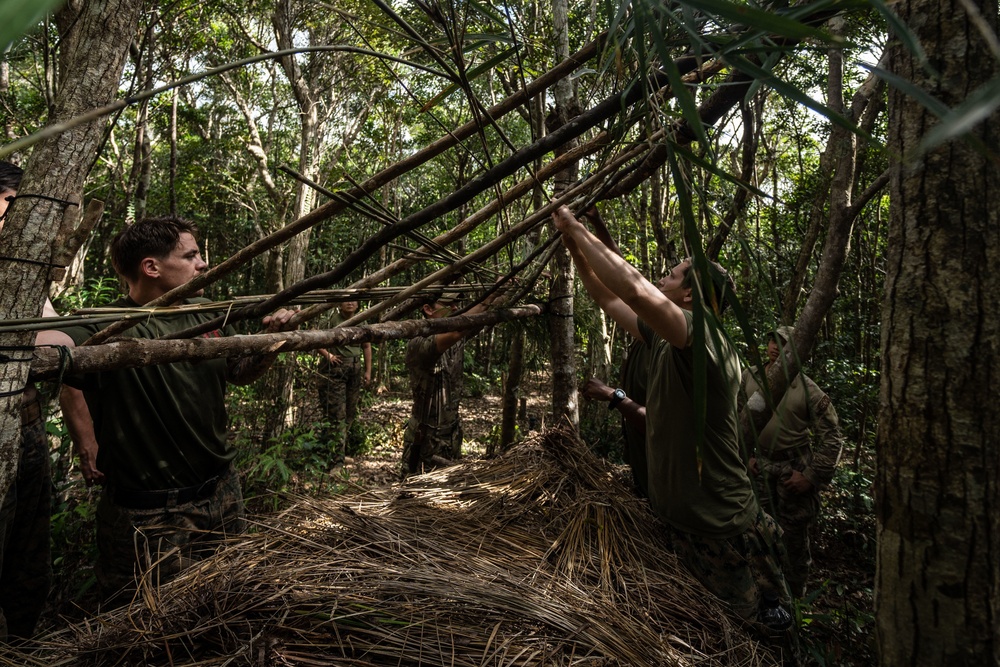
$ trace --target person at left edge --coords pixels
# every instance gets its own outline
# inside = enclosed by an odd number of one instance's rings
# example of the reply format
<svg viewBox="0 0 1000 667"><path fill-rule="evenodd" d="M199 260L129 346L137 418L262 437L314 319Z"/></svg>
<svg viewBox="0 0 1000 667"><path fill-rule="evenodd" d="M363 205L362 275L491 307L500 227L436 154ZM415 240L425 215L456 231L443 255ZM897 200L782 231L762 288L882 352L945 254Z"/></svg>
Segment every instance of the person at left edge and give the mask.
<svg viewBox="0 0 1000 667"><path fill-rule="evenodd" d="M126 601L141 577L159 584L213 551L221 539L245 531L244 508L239 478L231 463L236 452L227 440L226 383L247 384L264 374L276 356L269 354L197 362L182 362L101 372L82 377L79 388L65 387L60 400L86 484L104 484L96 515L98 558L95 571L104 596L111 605ZM138 308L206 271L197 240L197 228L192 222L176 217L146 218L122 230L112 242L111 255L115 270L126 283L128 294L112 305ZM155 338L193 326L215 317L215 313L186 312L181 314L150 316L121 335L128 337ZM66 345L80 344L106 325L90 325L63 329ZM268 333L287 329L293 312L282 309L263 319ZM209 337L234 335L231 325L202 335ZM207 302L199 293L174 305Z"/></svg>

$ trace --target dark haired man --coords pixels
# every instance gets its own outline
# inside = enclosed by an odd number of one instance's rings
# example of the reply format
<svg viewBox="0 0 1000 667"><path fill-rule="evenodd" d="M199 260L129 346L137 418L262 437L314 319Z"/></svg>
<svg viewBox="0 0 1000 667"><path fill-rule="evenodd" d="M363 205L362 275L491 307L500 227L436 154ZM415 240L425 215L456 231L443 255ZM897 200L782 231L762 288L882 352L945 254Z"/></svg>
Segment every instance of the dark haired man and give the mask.
<svg viewBox="0 0 1000 667"><path fill-rule="evenodd" d="M212 552L221 538L242 532L246 526L239 477L231 464L236 452L226 439L225 383L248 384L264 373L274 359L273 354L196 362L183 362L95 373L80 380L84 392L67 386L63 392L63 411L80 459L81 471L87 484L104 483L104 490L97 510L98 578L105 595L123 601L117 594L134 588L137 574L154 584L170 578L186 565ZM112 305L139 308L207 270L198 247L195 224L179 218L147 218L125 228L112 240L112 264L126 283L129 294ZM202 323L215 314L188 311L179 314L150 316L122 335L135 338L155 338ZM80 344L103 326L89 325L64 329L72 344ZM283 310L263 319L268 332L283 329L293 313ZM229 326L203 335L213 337L236 333ZM198 297L183 300L175 305L208 301Z"/></svg>
<svg viewBox="0 0 1000 667"><path fill-rule="evenodd" d="M774 521L759 509L739 448L736 404L740 374L738 360L715 320L722 313L732 283L722 267L715 264L698 284L704 309L703 350L695 350L694 288L697 277L689 260L684 260L654 285L619 256L607 248L562 205L552 216L573 258L585 288L598 305L621 326L646 344L650 351L646 408L646 434L649 500L653 511L670 527L673 544L684 565L712 592L748 623L761 623L770 631L782 631L790 627L790 616L777 602L786 597L784 581L777 564L778 534ZM705 375L700 380L694 376L702 357ZM704 393L701 402L697 397L699 385Z"/></svg>
<svg viewBox="0 0 1000 667"><path fill-rule="evenodd" d="M45 603L51 583L50 531L51 499L50 461L40 394L30 382L22 393L20 449L16 476L0 505L0 642L10 637L26 638L32 635ZM8 209L20 186L23 170L7 161L0 161L0 230L2 230ZM42 313L47 317L57 315L46 298ZM45 336L39 335L35 343L47 343Z"/></svg>

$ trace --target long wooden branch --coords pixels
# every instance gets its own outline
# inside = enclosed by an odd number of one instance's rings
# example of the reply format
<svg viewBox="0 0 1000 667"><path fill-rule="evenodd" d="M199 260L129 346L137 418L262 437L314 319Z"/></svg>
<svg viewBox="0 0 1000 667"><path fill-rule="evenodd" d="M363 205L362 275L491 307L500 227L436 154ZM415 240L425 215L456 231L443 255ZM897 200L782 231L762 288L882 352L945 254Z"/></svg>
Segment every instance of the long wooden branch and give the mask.
<svg viewBox="0 0 1000 667"><path fill-rule="evenodd" d="M232 313L228 321L237 321L266 315L301 294L333 284L347 276L382 247L407 232L460 207L485 190L493 186L534 160L577 137L632 105L645 94L645 87L634 81L626 90L611 96L585 112L580 114L555 131L513 154L451 194L390 226L383 228L367 239L334 269L305 279L285 289L267 302ZM201 326L172 334L170 338L190 337L218 328L225 322L225 318L218 318ZM685 74L696 68L699 61L692 57L684 57L675 65Z"/></svg>
<svg viewBox="0 0 1000 667"><path fill-rule="evenodd" d="M168 305L193 294L239 268L255 257L283 243L303 231L343 211L352 202L358 200L404 174L416 168L476 133L479 127L475 121L470 121L416 153L390 166L374 175L359 186L341 193L341 199L329 202L262 239L242 249L223 262L189 282L169 292L147 305ZM603 34L568 58L534 80L523 89L509 96L487 111L492 118L500 118L528 101L590 60L597 52L604 38ZM97 344L127 329L130 325L120 325L114 329L105 329L85 344Z"/></svg>
<svg viewBox="0 0 1000 667"><path fill-rule="evenodd" d="M645 147L636 147L607 164L582 182L573 185L559 196L512 227L502 235L492 240L459 260L432 273L409 286L388 300L352 317L348 322L353 323L365 321L412 296L422 289L443 282L453 275L464 270L466 266L474 262L480 262L497 253L512 240L518 238L549 219L552 212L562 204L571 202L581 194L587 192L605 176L623 163L634 158ZM566 154L570 155L587 148L588 144Z"/></svg>
<svg viewBox="0 0 1000 667"><path fill-rule="evenodd" d="M97 346L71 348L67 350L68 361L64 367L59 348L37 348L31 369L33 379L52 379L63 373L82 374L183 361L194 361L268 353L312 350L326 347L409 338L491 325L539 315L545 312L545 305L528 305L515 308L497 310L475 315L384 323L361 327L340 327L330 330L297 331L257 335L169 340L127 338Z"/></svg>

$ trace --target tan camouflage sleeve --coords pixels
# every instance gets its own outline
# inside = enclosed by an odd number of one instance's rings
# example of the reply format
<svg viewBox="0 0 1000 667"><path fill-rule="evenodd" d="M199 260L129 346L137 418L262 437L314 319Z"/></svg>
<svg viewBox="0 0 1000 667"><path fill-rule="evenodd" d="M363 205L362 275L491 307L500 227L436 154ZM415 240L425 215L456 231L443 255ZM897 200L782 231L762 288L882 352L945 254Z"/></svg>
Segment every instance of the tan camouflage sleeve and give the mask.
<svg viewBox="0 0 1000 667"><path fill-rule="evenodd" d="M839 419L830 399L824 392L818 391L818 396L811 408L813 416L813 433L812 460L810 465L802 473L818 488L822 488L828 485L832 480L835 468L841 457L843 446L843 437L839 424Z"/></svg>

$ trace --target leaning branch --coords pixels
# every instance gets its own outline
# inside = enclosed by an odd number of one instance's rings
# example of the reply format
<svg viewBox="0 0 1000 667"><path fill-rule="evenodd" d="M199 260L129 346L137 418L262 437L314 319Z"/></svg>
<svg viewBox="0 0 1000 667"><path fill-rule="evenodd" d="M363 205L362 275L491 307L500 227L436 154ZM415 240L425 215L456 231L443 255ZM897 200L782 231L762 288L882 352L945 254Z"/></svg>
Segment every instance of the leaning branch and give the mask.
<svg viewBox="0 0 1000 667"><path fill-rule="evenodd" d="M354 202L362 199L384 185L418 167L479 131L478 122L470 121L409 157L394 164L379 172L358 186L340 193L340 198L329 202L262 239L242 249L220 264L185 284L174 289L147 305L155 306L168 305L192 295L244 265L257 256L274 248L309 228L338 214ZM602 35L550 70L488 110L487 114L493 118L500 118L523 104L569 74L592 58L604 39ZM128 324L103 330L85 344L98 344L128 328Z"/></svg>
<svg viewBox="0 0 1000 667"><path fill-rule="evenodd" d="M368 342L375 343L396 339L406 339L451 331L482 327L539 315L545 312L545 305L528 305L521 307L491 311L481 314L377 324L363 327L341 327L330 330L313 330L239 336L169 340L128 338L101 345L66 349L68 363L61 360L61 349L37 347L31 369L33 379L51 379L63 374L84 374L127 368L179 362L307 350Z"/></svg>

